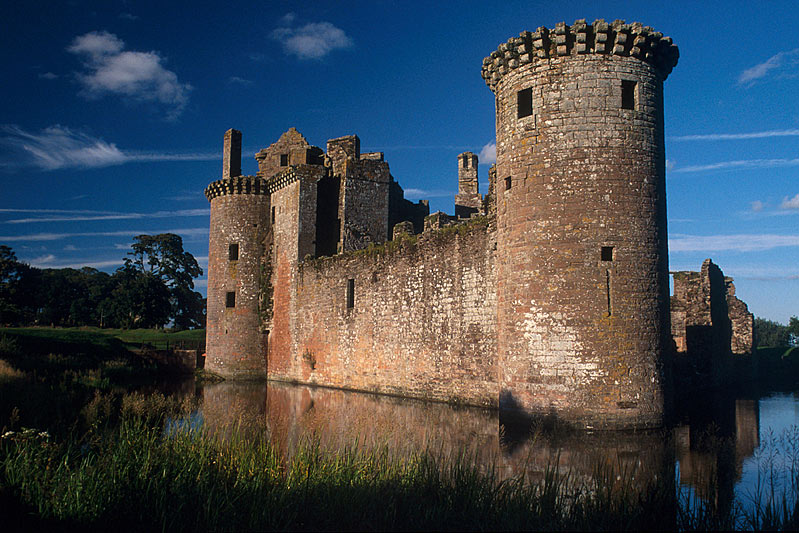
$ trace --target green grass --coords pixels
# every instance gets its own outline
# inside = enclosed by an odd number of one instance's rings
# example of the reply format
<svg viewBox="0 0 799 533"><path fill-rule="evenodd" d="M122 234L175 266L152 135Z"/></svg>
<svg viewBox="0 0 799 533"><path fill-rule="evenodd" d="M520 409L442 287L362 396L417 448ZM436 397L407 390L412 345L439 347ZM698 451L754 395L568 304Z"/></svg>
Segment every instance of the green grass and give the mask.
<svg viewBox="0 0 799 533"><path fill-rule="evenodd" d="M205 330L188 330L173 332L169 330L137 329L126 330L120 329L104 329L93 327L68 328L31 327L29 328L0 328L0 336L8 336L18 338L23 345L24 351L40 353L48 350L55 351L47 347L58 347L59 350L93 352L118 352L125 350L138 349L145 345L161 348L184 345L191 350L204 346Z"/></svg>

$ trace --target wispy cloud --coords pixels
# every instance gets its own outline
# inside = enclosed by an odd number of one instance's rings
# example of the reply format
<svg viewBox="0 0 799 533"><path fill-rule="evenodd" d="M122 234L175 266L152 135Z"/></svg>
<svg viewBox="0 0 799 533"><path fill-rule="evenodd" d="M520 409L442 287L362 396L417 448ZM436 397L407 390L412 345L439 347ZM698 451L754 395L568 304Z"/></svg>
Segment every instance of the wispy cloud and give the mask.
<svg viewBox="0 0 799 533"><path fill-rule="evenodd" d="M675 234L669 240L669 252L700 252L733 251L745 252L760 251L783 247L799 247L799 235L751 234L719 235L699 236L695 235Z"/></svg>
<svg viewBox="0 0 799 533"><path fill-rule="evenodd" d="M797 76L797 66L799 66L799 47L789 51L779 52L763 62L745 70L739 75L738 84L751 85L757 81L767 76L776 77L793 77Z"/></svg>
<svg viewBox="0 0 799 533"><path fill-rule="evenodd" d="M672 141L709 141L732 140L740 140L781 137L799 136L799 129L790 129L788 130L773 130L756 132L742 133L721 133L707 134L687 135L671 137Z"/></svg>
<svg viewBox="0 0 799 533"><path fill-rule="evenodd" d="M765 205L765 203L759 200L758 200L751 202L751 207L752 211L756 212L760 212L764 209Z"/></svg>
<svg viewBox="0 0 799 533"><path fill-rule="evenodd" d="M485 145L481 149L478 157L480 163L491 164L496 163L496 142L490 142Z"/></svg>
<svg viewBox="0 0 799 533"><path fill-rule="evenodd" d="M352 46L352 39L341 29L329 22L321 22L309 23L302 26L294 26L296 16L291 12L282 18L280 22L282 26L272 31L271 36L274 40L280 42L286 52L301 59L320 59L337 49L345 49Z"/></svg>
<svg viewBox="0 0 799 533"><path fill-rule="evenodd" d="M405 198L412 200L443 197L453 196L454 198L455 192L444 190L427 190L415 188L409 188L404 191Z"/></svg>
<svg viewBox="0 0 799 533"><path fill-rule="evenodd" d="M81 58L85 71L76 75L82 85L86 96L92 98L113 94L138 100L156 102L167 105L170 109L167 118L176 118L186 106L192 87L189 83L180 83L176 74L163 66L164 60L156 51L145 52L123 51L125 44L117 36L106 31L93 31L75 38L67 50Z"/></svg>
<svg viewBox="0 0 799 533"><path fill-rule="evenodd" d="M124 259L100 260L71 261L67 262L63 261L58 261L53 255L44 257L45 261L38 258L26 261L29 265L37 268L48 269L61 269L65 268L80 269L86 267L99 269L114 266L120 266L124 263Z"/></svg>
<svg viewBox="0 0 799 533"><path fill-rule="evenodd" d="M253 81L236 76L232 76L228 78L228 82L232 84L235 84L245 86L249 86L253 84Z"/></svg>
<svg viewBox="0 0 799 533"><path fill-rule="evenodd" d="M778 159L765 159L743 160L724 161L705 165L698 165L675 168L671 173L686 173L719 170L759 168L770 168L799 166L799 158L792 159L780 158Z"/></svg>
<svg viewBox="0 0 799 533"><path fill-rule="evenodd" d="M38 75L39 79L53 80L58 78L59 76L51 72L46 72Z"/></svg>
<svg viewBox="0 0 799 533"><path fill-rule="evenodd" d="M781 203L779 208L786 210L799 210L799 194L798 194L792 198L785 197Z"/></svg>
<svg viewBox="0 0 799 533"><path fill-rule="evenodd" d="M51 126L38 133L27 132L17 125L0 125L0 147L4 148L0 166L8 168L32 166L45 170L54 170L66 168L95 168L136 162L185 161L201 161L217 159L221 157L219 153L205 153L189 152L185 153L130 151L123 151L113 143L58 125Z"/></svg>
<svg viewBox="0 0 799 533"><path fill-rule="evenodd" d="M0 236L0 242L28 242L53 241L79 237L133 237L137 235L148 234L174 233L182 236L201 235L207 235L210 228L204 227L202 228L187 228L155 230L151 229L147 230L125 230L105 232L82 232L60 233L33 233L29 234Z"/></svg>
<svg viewBox="0 0 799 533"><path fill-rule="evenodd" d="M149 213L139 213L135 212L125 213L101 212L85 211L80 213L42 216L7 220L2 222L8 224L20 224L54 222L93 221L124 220L182 217L207 216L211 214L209 209L184 209L186 210L165 211L161 211Z"/></svg>

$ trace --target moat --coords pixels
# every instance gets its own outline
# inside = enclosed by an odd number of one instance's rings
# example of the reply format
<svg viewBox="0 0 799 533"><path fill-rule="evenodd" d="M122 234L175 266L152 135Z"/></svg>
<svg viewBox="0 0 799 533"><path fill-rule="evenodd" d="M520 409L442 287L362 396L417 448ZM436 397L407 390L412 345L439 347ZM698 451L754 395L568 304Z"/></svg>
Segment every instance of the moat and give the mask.
<svg viewBox="0 0 799 533"><path fill-rule="evenodd" d="M224 432L235 426L260 432L265 428L269 437L289 455L303 439L316 438L323 448L337 450L354 443L363 448L385 450L401 455L427 450L450 457L462 453L482 467L493 466L504 478L524 473L530 480L541 480L555 466L574 483L587 482L603 465L641 485L672 470L678 476L682 497L714 500L720 507L737 506L748 508L772 488L779 498L783 488L792 489L791 471L796 472L799 461L799 392L749 391L727 396L711 395L693 400L694 409L681 409L670 429L641 432L590 432L569 430L547 420L529 421L507 420L497 411L330 389L268 382L225 382L198 387L200 406L189 423ZM193 385L186 383L186 394L195 392Z"/></svg>

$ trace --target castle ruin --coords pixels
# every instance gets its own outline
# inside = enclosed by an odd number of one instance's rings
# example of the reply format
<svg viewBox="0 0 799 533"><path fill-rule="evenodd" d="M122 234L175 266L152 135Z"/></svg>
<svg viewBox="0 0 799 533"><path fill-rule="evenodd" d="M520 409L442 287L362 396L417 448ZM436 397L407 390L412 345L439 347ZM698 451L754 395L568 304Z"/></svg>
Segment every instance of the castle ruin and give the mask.
<svg viewBox="0 0 799 533"><path fill-rule="evenodd" d="M428 203L407 201L381 153L361 153L359 137L352 135L329 140L325 150L313 146L293 127L255 156L259 170L255 176L241 176L241 133L230 129L225 135L222 178L205 189L211 205L208 281L207 368L226 377L254 377L493 407L515 412L554 415L586 427L648 427L661 426L671 390L668 367L672 349L666 216L663 84L680 54L671 39L639 23L577 21L512 37L482 62L482 77L495 95L497 162L489 172L488 195L478 193L478 157L469 151L458 156L458 187L454 216L429 212Z"/></svg>

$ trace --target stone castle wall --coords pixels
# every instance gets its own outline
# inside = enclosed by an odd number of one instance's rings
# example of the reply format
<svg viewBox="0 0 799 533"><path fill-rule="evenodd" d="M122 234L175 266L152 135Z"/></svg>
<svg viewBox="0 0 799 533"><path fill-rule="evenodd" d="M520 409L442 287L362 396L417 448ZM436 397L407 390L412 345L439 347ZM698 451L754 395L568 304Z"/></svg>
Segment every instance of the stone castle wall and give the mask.
<svg viewBox="0 0 799 533"><path fill-rule="evenodd" d="M493 233L483 219L460 227L424 233L416 238L406 235L384 245L356 252L307 261L300 264L291 298L294 304L289 314L292 361L287 367L269 366L269 378L384 393L489 406L497 405L495 342L496 331Z"/></svg>

